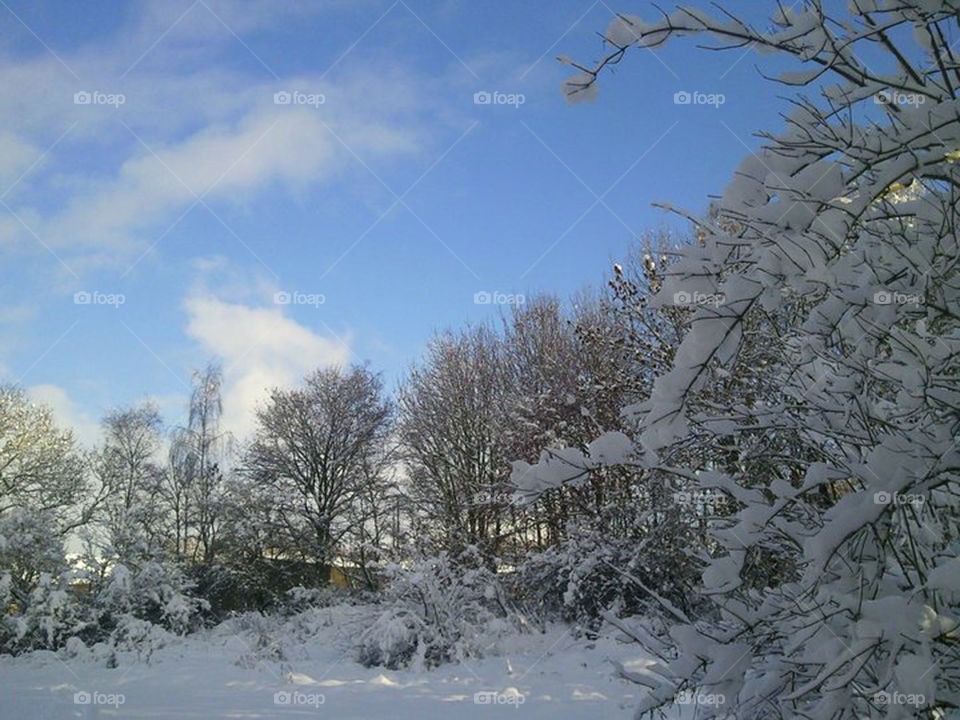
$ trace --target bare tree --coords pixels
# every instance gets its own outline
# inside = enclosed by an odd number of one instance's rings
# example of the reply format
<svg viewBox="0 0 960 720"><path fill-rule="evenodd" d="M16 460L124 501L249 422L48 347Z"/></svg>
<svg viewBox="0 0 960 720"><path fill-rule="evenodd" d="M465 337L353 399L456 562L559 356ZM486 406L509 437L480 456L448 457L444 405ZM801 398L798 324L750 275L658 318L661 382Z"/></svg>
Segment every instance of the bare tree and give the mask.
<svg viewBox="0 0 960 720"><path fill-rule="evenodd" d="M400 520L407 517L404 506L406 501L398 485L398 449L394 440L385 438L374 450L363 469L357 494L348 511L348 531L343 544L343 555L350 567L346 572L352 583L374 590L380 582L379 574L388 558L395 558L400 555L406 556L406 549L400 546L403 531L408 525Z"/></svg>
<svg viewBox="0 0 960 720"><path fill-rule="evenodd" d="M102 424L105 437L103 446L95 453L93 464L95 473L108 494L104 507L104 515L112 551L125 558L133 553L150 553L159 550L163 538L159 536L162 528L162 506L158 501L163 471L156 461L162 442L162 422L156 407L150 403L142 405L115 410L105 417Z"/></svg>
<svg viewBox="0 0 960 720"><path fill-rule="evenodd" d="M169 538L173 545L174 553L178 558L185 558L188 553L188 543L190 515L190 485L192 474L189 452L189 443L184 430L180 428L173 431L162 485L161 496L168 511Z"/></svg>
<svg viewBox="0 0 960 720"><path fill-rule="evenodd" d="M175 535L178 548L193 561L208 565L214 560L223 511L225 484L222 466L230 445L230 435L220 429L222 410L222 369L212 362L204 370L195 372L187 425L174 431L171 449L169 470L166 485L166 497L173 509L176 528Z"/></svg>
<svg viewBox="0 0 960 720"><path fill-rule="evenodd" d="M434 338L429 347L425 361L409 373L399 395L400 433L407 475L408 491L427 535L440 547L457 551L474 544L490 559L497 554L504 539L512 530L507 521L508 490L505 481L510 472L505 457L503 431L505 426L504 401L507 379L502 342L490 328L474 327L458 333L449 332Z"/></svg>
<svg viewBox="0 0 960 720"><path fill-rule="evenodd" d="M307 378L303 387L291 390L273 389L269 400L258 412L255 438L245 453L244 471L258 487L262 498L270 506L263 508L265 520L274 526L276 539L284 556L300 558L314 563L318 581L324 578L341 542L352 529L348 520L363 522L355 516L370 489L369 483L387 434L392 412L391 404L383 396L381 380L363 365L345 371L339 368L318 370Z"/></svg>

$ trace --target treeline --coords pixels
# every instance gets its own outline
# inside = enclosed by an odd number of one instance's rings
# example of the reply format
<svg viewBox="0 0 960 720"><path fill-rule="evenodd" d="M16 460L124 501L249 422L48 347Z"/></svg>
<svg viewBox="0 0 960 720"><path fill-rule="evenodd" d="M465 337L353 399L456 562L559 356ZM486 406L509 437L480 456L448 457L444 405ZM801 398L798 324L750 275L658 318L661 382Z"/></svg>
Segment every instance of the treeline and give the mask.
<svg viewBox="0 0 960 720"><path fill-rule="evenodd" d="M673 242L661 235L617 265L605 290L582 294L569 304L545 295L513 308L495 322L438 333L392 397L368 365L319 369L294 388L274 388L256 412L256 433L242 445L222 429L221 372L215 363L196 373L184 423L167 431L156 408L147 403L115 410L104 419L101 446L79 449L68 430L56 428L48 409L30 404L21 389L6 387L0 397L0 600L5 608L3 648L10 651L59 645L72 635L88 640L114 631L124 617L182 630L239 610L265 610L279 603L291 587L322 587L332 580L372 592L382 587L385 566L444 554L455 559L467 553L511 584L514 603L594 625L613 603L634 611L642 600L641 586L657 587L682 607L690 602L683 578L691 575L690 543L701 536L704 504L677 502L681 486L628 468L595 469L586 481L550 489L528 500L510 482L512 461L536 462L543 452L582 447L608 431L632 432L630 415L621 410L643 400L653 377L669 363L691 312L686 308L648 308L646 298L658 285L667 257L652 253L653 242L668 248Z"/></svg>

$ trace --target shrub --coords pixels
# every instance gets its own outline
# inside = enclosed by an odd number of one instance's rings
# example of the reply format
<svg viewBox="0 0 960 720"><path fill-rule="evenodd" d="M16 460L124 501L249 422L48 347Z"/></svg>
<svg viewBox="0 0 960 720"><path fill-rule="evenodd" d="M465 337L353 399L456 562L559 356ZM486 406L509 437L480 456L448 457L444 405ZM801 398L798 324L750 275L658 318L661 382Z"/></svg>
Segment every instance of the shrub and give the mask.
<svg viewBox="0 0 960 720"><path fill-rule="evenodd" d="M507 605L502 587L495 573L487 567L473 548L454 558L445 551L434 557L419 559L409 567L390 566L387 570L389 581L386 592L388 606L361 637L356 648L358 661L367 666L380 665L393 669L401 667L427 668L480 656L508 630L521 627L520 617Z"/></svg>

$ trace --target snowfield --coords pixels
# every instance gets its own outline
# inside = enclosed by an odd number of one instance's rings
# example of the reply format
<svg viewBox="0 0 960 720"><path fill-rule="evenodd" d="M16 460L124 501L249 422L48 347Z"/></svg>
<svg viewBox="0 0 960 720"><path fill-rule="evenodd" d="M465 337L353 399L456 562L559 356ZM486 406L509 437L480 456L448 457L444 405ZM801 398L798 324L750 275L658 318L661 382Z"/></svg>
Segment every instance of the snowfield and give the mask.
<svg viewBox="0 0 960 720"><path fill-rule="evenodd" d="M336 606L306 612L283 621L247 615L184 638L171 637L148 658L132 652L119 655L114 669L93 651L81 651L74 657L43 651L16 658L0 657L0 716L4 720L57 720L68 718L186 718L209 719L327 717L342 720L385 718L543 718L630 718L640 688L615 677L612 659L634 670L646 664L634 645L620 643L611 635L586 644L573 638L565 625L550 626L546 632L512 636L491 649L485 658L419 672L362 667L351 658L350 644L371 614L368 607Z"/></svg>

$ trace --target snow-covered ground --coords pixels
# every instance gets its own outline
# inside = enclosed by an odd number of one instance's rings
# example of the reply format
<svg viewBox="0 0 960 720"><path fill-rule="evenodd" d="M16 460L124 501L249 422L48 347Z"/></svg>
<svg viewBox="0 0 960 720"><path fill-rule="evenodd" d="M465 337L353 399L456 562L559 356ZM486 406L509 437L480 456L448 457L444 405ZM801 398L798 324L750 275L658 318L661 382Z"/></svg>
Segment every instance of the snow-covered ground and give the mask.
<svg viewBox="0 0 960 720"><path fill-rule="evenodd" d="M362 626L366 608L339 606L315 610L285 621L238 619L183 639L177 638L155 651L149 659L122 654L115 669L107 668L104 660L82 652L73 660L46 651L18 658L0 657L0 716L5 720L58 720L62 718L186 718L209 719L325 717L341 720L423 718L539 718L561 720L572 718L629 718L640 688L614 677L611 659L635 667L644 663L635 646L620 643L611 635L590 643L572 638L565 626L552 626L544 633L510 636L481 659L420 672L365 668L353 661L348 647Z"/></svg>

